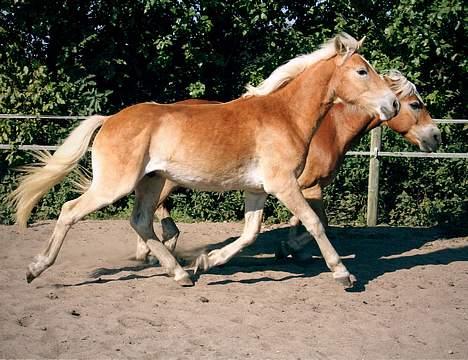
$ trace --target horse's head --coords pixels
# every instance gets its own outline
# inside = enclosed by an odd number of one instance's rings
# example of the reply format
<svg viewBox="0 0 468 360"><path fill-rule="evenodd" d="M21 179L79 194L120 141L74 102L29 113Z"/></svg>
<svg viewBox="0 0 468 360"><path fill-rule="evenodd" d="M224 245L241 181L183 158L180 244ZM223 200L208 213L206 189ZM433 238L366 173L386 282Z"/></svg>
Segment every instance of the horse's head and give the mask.
<svg viewBox="0 0 468 360"><path fill-rule="evenodd" d="M379 76L375 70L357 51L361 45L363 40L358 41L346 34L342 34L335 37L333 41L337 56L335 57L336 67L331 83L330 89L335 97L340 98L343 102L356 105L364 109L371 115L378 115L382 121L388 120L397 114L399 110L399 104L397 98L386 82Z"/></svg>
<svg viewBox="0 0 468 360"><path fill-rule="evenodd" d="M393 70L384 75L384 79L392 90L397 95L401 105L399 114L386 123L391 129L401 134L410 142L418 146L422 151L429 152L435 151L441 142L441 133L432 119L421 97L417 91L415 85L412 83L398 71Z"/></svg>

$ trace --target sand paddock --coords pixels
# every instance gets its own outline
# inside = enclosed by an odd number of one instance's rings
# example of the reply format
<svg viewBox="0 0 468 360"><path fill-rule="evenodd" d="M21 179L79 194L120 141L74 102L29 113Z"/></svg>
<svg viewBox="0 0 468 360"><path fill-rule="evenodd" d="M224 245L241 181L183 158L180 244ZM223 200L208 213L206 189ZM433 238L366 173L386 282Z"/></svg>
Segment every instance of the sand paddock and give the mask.
<svg viewBox="0 0 468 360"><path fill-rule="evenodd" d="M157 266L146 265L133 260L135 236L127 221L81 221L71 230L55 265L30 284L25 281L26 267L51 234L54 222L38 223L23 231L13 226L0 226L0 358L71 358L212 359L468 359L468 237L437 228L353 228L331 227L331 238L350 271L358 278L358 284L349 292L335 284L322 259L312 259L301 264L291 260L276 261L273 254L279 240L287 236L286 226L266 226L256 243L226 265L199 276L194 287L182 289ZM177 250L180 256L190 258L204 249L219 246L230 237L240 235L242 223L198 223L181 225L182 233Z"/></svg>

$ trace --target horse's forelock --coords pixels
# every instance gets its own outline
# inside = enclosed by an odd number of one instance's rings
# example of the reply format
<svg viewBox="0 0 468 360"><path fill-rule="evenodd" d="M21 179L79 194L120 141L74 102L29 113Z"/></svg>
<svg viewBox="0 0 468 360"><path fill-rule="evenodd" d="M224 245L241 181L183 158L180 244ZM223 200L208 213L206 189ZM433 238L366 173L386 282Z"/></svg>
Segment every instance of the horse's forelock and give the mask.
<svg viewBox="0 0 468 360"><path fill-rule="evenodd" d="M414 95L424 104L424 102L416 87L414 83L407 79L402 73L394 69L392 69L385 72L383 76L389 85L390 89L396 94L399 99Z"/></svg>

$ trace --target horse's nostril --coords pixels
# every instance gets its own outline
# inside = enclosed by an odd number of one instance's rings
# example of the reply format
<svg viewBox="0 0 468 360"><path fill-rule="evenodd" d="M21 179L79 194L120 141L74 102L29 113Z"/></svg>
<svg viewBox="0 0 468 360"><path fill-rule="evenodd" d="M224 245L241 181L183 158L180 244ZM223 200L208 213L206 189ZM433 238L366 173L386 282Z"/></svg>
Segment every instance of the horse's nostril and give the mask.
<svg viewBox="0 0 468 360"><path fill-rule="evenodd" d="M400 104L399 104L398 100L395 99L392 105L393 105L393 108L398 111L399 111Z"/></svg>

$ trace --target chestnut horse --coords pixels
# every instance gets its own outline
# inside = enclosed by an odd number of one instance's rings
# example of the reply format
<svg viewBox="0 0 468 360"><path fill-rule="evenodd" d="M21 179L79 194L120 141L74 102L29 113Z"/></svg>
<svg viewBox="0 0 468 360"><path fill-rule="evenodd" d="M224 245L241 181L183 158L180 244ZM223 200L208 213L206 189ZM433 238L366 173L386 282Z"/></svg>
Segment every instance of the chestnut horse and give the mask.
<svg viewBox="0 0 468 360"><path fill-rule="evenodd" d="M373 117L358 108L340 103L335 104L326 115L313 136L308 152L306 165L299 179L302 193L321 220L324 225L328 223L323 204L322 189L332 181L340 166L350 146L361 138L365 133L380 125L386 126L405 137L408 141L418 146L423 151L430 152L436 150L441 140L440 132L427 110L422 99L413 83L396 70L392 70L382 77L398 97L401 107L399 113L390 120L383 122L377 117ZM156 211L156 215L161 221L163 232L163 242L173 252L179 235L179 230L171 218L169 212L164 205L164 201L179 185L171 181L167 181L161 193L159 200L160 205ZM276 255L280 258L292 254L305 258L308 255L297 252L310 241L310 237L306 236L296 237L296 228L300 223L297 217L293 216L290 221L292 227L289 241L282 241ZM137 243L136 258L145 261L150 252L144 241L138 237ZM177 103L195 105L219 102L203 100L191 99Z"/></svg>
<svg viewBox="0 0 468 360"><path fill-rule="evenodd" d="M135 204L130 223L165 269L180 285L194 285L189 275L178 263L171 252L158 239L153 228L154 213L166 178L186 187L210 191L245 190L245 224L242 236L231 244L202 256L197 260L197 267L206 269L225 263L243 248L253 242L260 228L264 204L268 194L274 195L301 221L318 243L326 263L336 280L346 286L352 285L353 279L329 241L320 220L302 195L298 180L304 166L311 139L318 124L336 99L361 107L371 115L378 115L382 121L388 120L398 112L399 104L394 94L366 60L356 52L361 43L347 34L341 34L326 43L316 52L298 57L279 67L259 87L251 87L247 96L224 104L188 105L145 103L131 106L111 116L92 116L79 125L52 156L43 155L42 166L30 169L12 195L16 209L17 223L25 225L31 211L41 196L73 169L84 154L95 132L92 154L93 179L89 189L79 197L64 204L52 235L43 251L34 258L27 271L27 281L31 281L54 263L68 231L72 225L88 214L114 202L135 190Z"/></svg>
<svg viewBox="0 0 468 360"><path fill-rule="evenodd" d="M329 111L316 132L311 142L305 168L299 179L303 195L320 218L323 224L327 227L328 223L323 203L322 190L332 182L338 169L344 160L345 154L352 144L367 132L381 124L404 136L406 140L419 147L421 151L430 152L435 151L441 142L441 132L435 124L414 84L396 70L390 70L383 78L398 97L401 106L398 114L390 120L382 122L352 107L342 104L338 104ZM299 258L307 258L307 254L296 253L310 241L310 237L306 236L296 237L297 228L300 224L300 220L294 216L289 220L292 227L289 240L281 243L281 247L277 252L277 257L282 258L290 253L299 255ZM345 124L344 119L348 119Z"/></svg>

